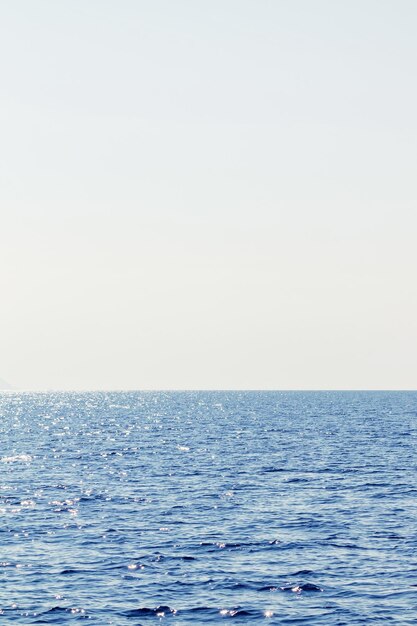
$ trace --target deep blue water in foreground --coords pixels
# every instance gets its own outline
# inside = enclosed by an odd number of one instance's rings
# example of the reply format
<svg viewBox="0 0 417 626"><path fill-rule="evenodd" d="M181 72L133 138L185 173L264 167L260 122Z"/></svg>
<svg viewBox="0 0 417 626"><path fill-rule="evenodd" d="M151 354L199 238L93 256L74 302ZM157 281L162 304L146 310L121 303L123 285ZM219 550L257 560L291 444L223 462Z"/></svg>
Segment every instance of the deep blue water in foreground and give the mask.
<svg viewBox="0 0 417 626"><path fill-rule="evenodd" d="M132 626L152 624L304 624L308 625L417 624L417 392L266 392L6 393L0 394L0 624L85 624Z"/></svg>

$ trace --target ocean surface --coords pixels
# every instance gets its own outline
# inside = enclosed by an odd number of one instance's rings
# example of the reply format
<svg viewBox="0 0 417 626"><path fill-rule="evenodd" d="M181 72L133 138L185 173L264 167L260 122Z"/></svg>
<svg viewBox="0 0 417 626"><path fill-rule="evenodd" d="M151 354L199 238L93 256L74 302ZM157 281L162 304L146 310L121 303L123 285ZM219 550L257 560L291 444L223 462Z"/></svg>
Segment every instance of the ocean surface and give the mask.
<svg viewBox="0 0 417 626"><path fill-rule="evenodd" d="M26 393L0 392L0 624L76 624L135 626L153 624L182 625L216 624L397 625L417 624L417 392L207 392Z"/></svg>

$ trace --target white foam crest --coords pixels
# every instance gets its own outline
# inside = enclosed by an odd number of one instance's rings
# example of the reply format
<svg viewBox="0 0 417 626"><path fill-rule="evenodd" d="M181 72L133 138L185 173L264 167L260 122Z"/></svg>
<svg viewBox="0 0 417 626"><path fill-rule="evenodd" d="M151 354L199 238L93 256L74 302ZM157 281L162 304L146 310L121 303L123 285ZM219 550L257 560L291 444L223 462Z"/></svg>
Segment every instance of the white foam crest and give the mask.
<svg viewBox="0 0 417 626"><path fill-rule="evenodd" d="M5 463L22 462L30 462L34 459L31 455L27 454L20 454L16 455L8 456L1 457L1 461Z"/></svg>

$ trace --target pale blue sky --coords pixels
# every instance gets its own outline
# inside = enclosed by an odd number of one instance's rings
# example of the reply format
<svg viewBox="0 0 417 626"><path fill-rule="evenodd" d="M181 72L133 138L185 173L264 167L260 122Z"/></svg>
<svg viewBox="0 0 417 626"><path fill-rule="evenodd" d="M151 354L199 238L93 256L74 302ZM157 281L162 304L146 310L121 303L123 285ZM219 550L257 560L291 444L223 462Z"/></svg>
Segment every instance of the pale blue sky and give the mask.
<svg viewBox="0 0 417 626"><path fill-rule="evenodd" d="M0 163L1 241L0 376L20 388L415 388L417 367L416 210L417 4L410 0L280 0L4 0L0 4Z"/></svg>

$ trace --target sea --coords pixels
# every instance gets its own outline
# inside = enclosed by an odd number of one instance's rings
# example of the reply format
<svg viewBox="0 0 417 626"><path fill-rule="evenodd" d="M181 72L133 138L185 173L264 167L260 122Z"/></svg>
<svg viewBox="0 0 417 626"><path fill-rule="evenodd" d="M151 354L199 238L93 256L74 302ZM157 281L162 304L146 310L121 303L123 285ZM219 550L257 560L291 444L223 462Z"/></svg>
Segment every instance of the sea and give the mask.
<svg viewBox="0 0 417 626"><path fill-rule="evenodd" d="M417 392L316 392L252 391L164 392L0 393L0 624L86 624L106 626L238 624L329 625L415 625L417 621Z"/></svg>

